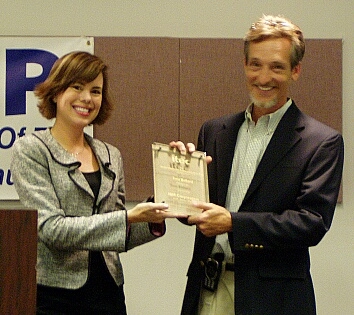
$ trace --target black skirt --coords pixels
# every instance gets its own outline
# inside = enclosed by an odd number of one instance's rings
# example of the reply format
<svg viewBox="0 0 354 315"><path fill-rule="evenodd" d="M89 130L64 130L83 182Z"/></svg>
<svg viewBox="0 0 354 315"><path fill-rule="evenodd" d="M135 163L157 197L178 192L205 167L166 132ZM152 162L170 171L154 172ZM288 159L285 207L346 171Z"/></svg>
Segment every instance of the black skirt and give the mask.
<svg viewBox="0 0 354 315"><path fill-rule="evenodd" d="M37 285L37 315L76 315L80 314L121 315L126 315L126 309L123 285L117 286L109 272L105 263L101 252L90 252L89 275L88 279L84 286L75 290Z"/></svg>

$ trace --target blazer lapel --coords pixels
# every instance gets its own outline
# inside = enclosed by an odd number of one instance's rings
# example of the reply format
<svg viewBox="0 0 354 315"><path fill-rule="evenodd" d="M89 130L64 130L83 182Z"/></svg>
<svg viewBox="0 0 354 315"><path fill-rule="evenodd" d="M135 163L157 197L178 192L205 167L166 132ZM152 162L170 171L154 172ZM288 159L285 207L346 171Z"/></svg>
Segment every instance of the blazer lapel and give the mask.
<svg viewBox="0 0 354 315"><path fill-rule="evenodd" d="M222 205L225 204L229 181L234 153L238 132L241 126L245 119L245 114L243 112L233 116L229 119L223 123L222 128L218 133L216 137L216 166L218 171L217 184L218 189L217 194L218 203Z"/></svg>
<svg viewBox="0 0 354 315"><path fill-rule="evenodd" d="M116 174L110 169L111 164L109 151L106 145L102 141L98 140L86 135L86 140L89 144L97 158L100 166L101 178L101 183L98 197L96 202L99 203L105 196L109 194L113 187ZM94 198L94 195L89 184L82 173L78 169L80 165L76 163L70 166L69 174L73 181L80 187L87 192Z"/></svg>
<svg viewBox="0 0 354 315"><path fill-rule="evenodd" d="M99 162L101 174L101 184L99 194L97 200L97 204L106 196L112 191L114 185L114 181L117 176L111 168L111 162L110 153L108 148L105 143L99 140L91 138L87 138L87 140L90 144Z"/></svg>
<svg viewBox="0 0 354 315"><path fill-rule="evenodd" d="M57 142L51 134L50 127L42 131L34 133L34 137L35 136L47 147L52 157L57 163L62 165L68 169L68 174L73 181L80 187L85 190L93 196L93 194L89 185L82 174L78 169L80 167L80 163Z"/></svg>
<svg viewBox="0 0 354 315"><path fill-rule="evenodd" d="M261 183L269 172L272 170L287 153L301 138L298 131L304 128L304 126L301 122L301 113L294 103L289 108L279 123L258 167L244 199L245 202Z"/></svg>

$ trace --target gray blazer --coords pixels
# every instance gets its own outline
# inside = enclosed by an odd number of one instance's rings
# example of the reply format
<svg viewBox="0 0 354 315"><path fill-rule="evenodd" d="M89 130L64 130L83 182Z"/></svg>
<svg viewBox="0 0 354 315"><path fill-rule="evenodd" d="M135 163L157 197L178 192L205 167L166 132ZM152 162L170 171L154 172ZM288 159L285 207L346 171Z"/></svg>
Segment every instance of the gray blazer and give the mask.
<svg viewBox="0 0 354 315"><path fill-rule="evenodd" d="M125 205L125 190L122 157L118 149L106 143L85 135L87 141L98 159L101 173L101 185L96 202L92 191L84 176L79 170L80 163L59 144L52 136L49 129L22 137L17 140L13 147L13 156L11 164L11 171L15 187L21 201L26 207L38 210L38 230L37 283L50 286L73 289L83 286L88 277L88 263L89 251L102 251L108 268L116 283L120 285L124 283L122 268L118 253L155 239L151 233L147 223L132 224L127 238L127 219Z"/></svg>

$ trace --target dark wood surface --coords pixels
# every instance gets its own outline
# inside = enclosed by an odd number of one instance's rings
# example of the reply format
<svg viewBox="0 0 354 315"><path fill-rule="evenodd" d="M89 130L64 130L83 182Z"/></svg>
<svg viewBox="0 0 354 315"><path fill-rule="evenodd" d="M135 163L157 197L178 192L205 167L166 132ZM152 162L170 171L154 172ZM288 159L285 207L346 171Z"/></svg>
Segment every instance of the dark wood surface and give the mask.
<svg viewBox="0 0 354 315"><path fill-rule="evenodd" d="M34 315L36 311L36 273L35 269L37 254L37 212L30 210L0 210L0 315Z"/></svg>

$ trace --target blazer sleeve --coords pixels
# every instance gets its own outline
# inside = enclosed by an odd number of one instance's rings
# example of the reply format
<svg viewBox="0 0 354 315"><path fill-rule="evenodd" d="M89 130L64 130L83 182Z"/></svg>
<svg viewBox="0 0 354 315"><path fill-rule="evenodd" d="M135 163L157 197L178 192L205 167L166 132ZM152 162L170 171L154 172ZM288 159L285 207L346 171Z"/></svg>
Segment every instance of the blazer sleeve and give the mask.
<svg viewBox="0 0 354 315"><path fill-rule="evenodd" d="M71 184L68 180L67 172L63 171L63 178L54 178L60 185L53 184L54 180L51 175L51 169L49 165L52 159L47 149L34 136L26 136L16 141L12 149L11 171L16 190L23 205L27 207L38 211L38 236L43 243L52 248L67 250L106 250L125 251L126 235L126 210L114 211L97 215L92 215L92 197L81 189L73 187L71 200L64 201L58 198L58 189L63 189ZM64 202L76 211L77 215L68 214L63 206Z"/></svg>

